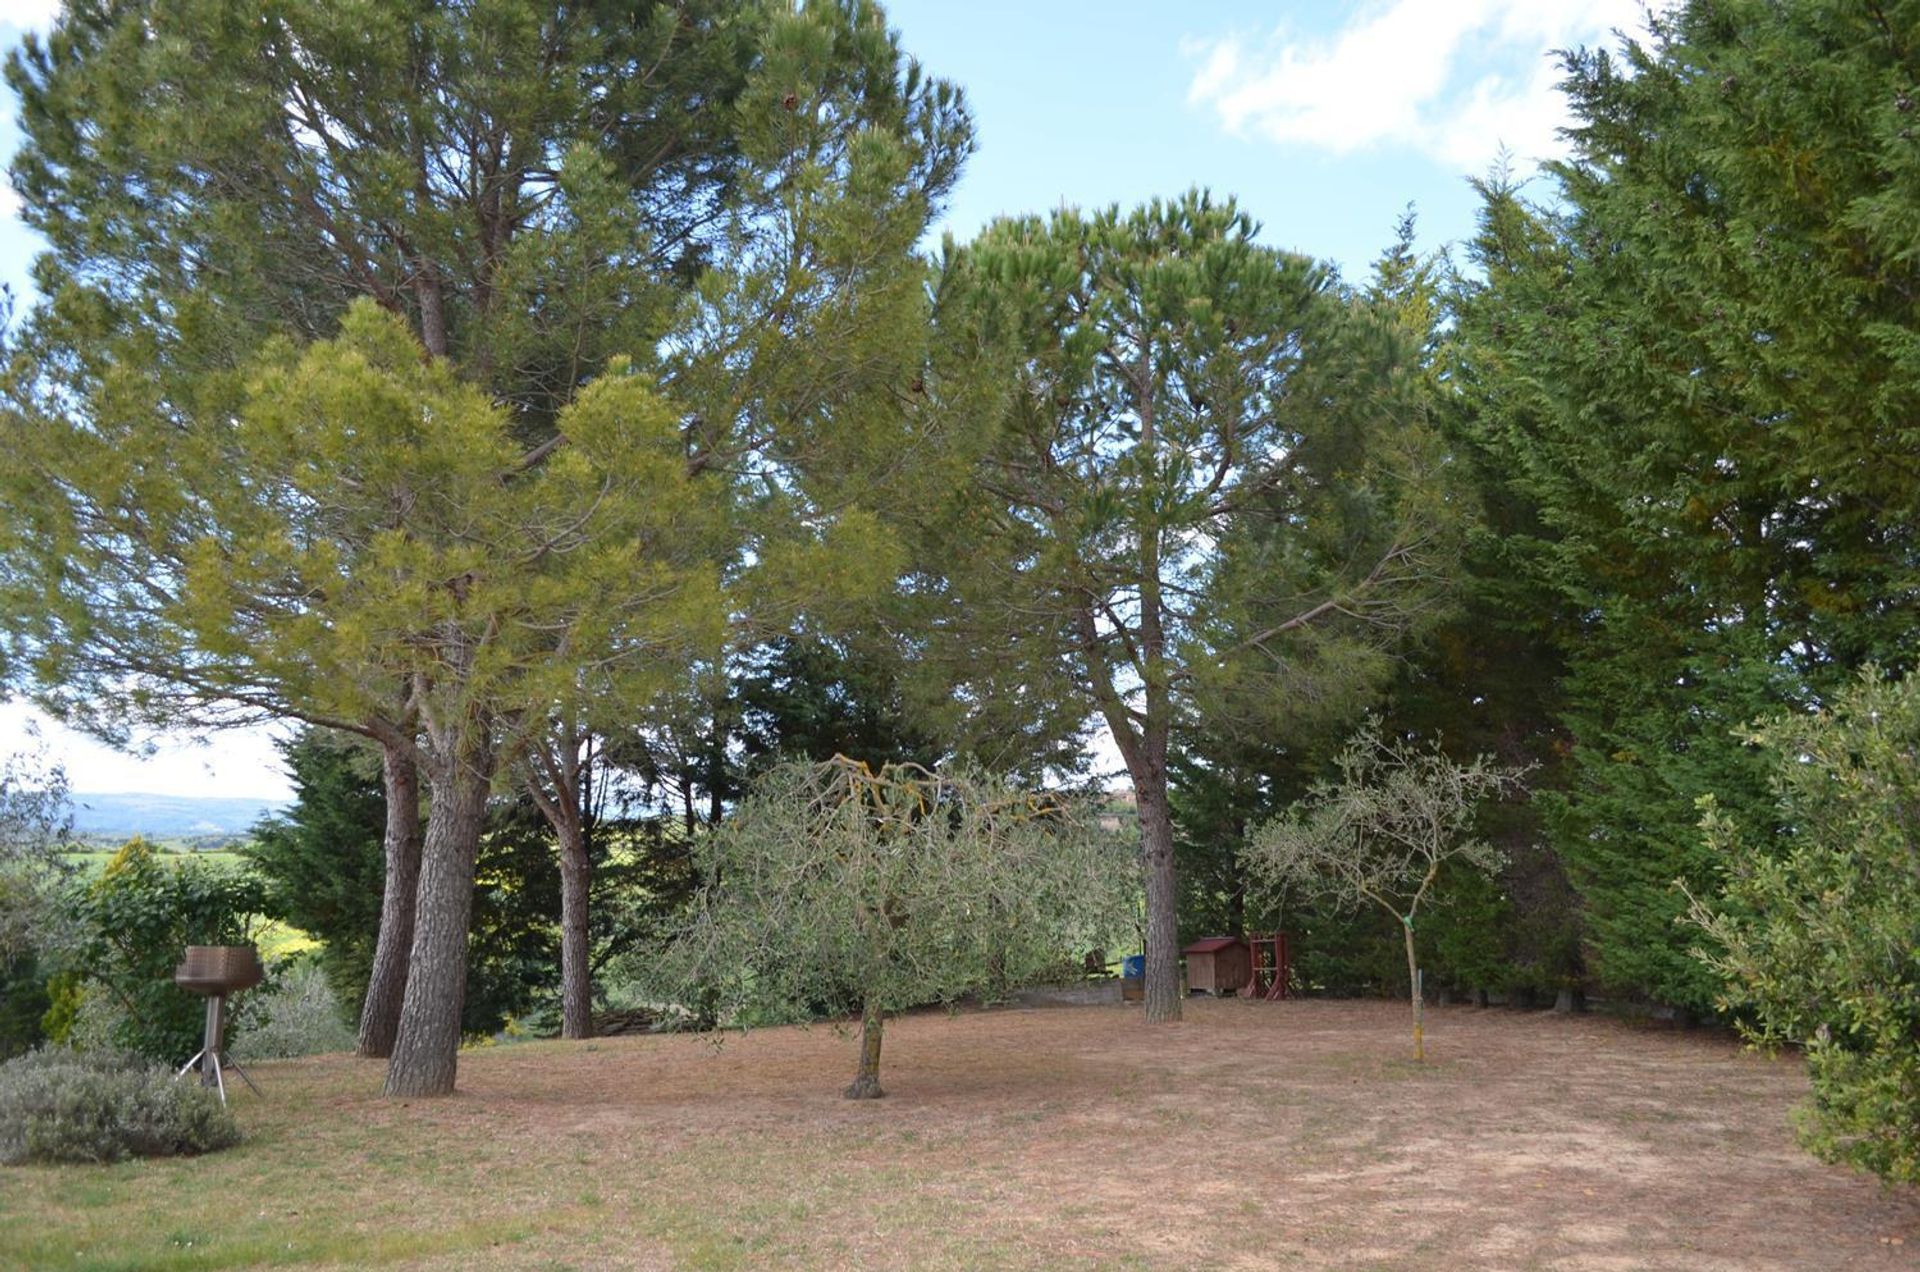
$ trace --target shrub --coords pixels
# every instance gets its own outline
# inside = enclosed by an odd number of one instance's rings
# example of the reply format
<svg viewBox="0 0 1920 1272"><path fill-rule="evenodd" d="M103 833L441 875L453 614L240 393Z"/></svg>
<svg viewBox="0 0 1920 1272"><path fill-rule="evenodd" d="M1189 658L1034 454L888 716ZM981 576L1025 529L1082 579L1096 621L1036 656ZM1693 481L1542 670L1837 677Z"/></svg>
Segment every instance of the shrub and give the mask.
<svg viewBox="0 0 1920 1272"><path fill-rule="evenodd" d="M45 1048L0 1064L0 1164L114 1162L125 1158L200 1154L232 1146L241 1138L235 1121L213 1092L191 1082L175 1082L170 1071L129 1052Z"/></svg>
<svg viewBox="0 0 1920 1272"><path fill-rule="evenodd" d="M1743 1012L1742 1027L1760 1045L1804 1044L1814 1100L1801 1125L1803 1142L1816 1154L1869 1170L1890 1182L1920 1183L1920 946L1920 676L1889 682L1870 669L1855 686L1825 703L1823 711L1777 718L1746 735L1773 758L1780 832L1756 835L1708 801L1705 820L1707 841L1730 864L1727 891L1715 906L1695 900L1692 913L1717 945L1699 952L1726 985L1721 1006Z"/></svg>
<svg viewBox="0 0 1920 1272"><path fill-rule="evenodd" d="M91 991L96 985L110 995L115 1005L112 1042L155 1059L180 1061L199 1049L203 1029L204 1003L174 986L171 974L188 944L244 944L263 905L262 885L251 874L190 861L169 865L145 840L135 839L123 847L78 899L76 909L83 936L73 959ZM247 996L239 997L227 1026L230 1038L245 1033L251 1009Z"/></svg>
<svg viewBox="0 0 1920 1272"><path fill-rule="evenodd" d="M349 1026L323 966L313 957L299 955L278 966L272 985L252 995L250 1028L234 1042L233 1055L243 1061L301 1056L327 1052L352 1050L356 1044L356 1032Z"/></svg>

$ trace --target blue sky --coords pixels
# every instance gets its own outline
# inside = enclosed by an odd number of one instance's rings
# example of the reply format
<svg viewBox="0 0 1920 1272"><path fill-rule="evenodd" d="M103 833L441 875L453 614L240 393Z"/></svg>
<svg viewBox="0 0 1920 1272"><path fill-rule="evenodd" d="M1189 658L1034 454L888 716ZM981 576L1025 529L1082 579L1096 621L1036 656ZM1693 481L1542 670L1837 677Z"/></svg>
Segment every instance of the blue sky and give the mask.
<svg viewBox="0 0 1920 1272"><path fill-rule="evenodd" d="M1181 3L1141 0L894 0L887 8L907 47L931 71L963 85L976 115L978 148L949 207L945 227L963 239L998 215L1139 202L1201 186L1232 196L1262 224L1266 242L1333 261L1351 279L1363 278L1409 202L1418 212L1421 247L1431 250L1461 240L1473 229L1474 199L1467 178L1487 172L1505 147L1520 174L1558 149L1554 131L1565 119L1551 49L1611 41L1611 30L1641 31L1641 0L1391 0ZM35 727L51 758L66 763L75 789L282 797L287 787L264 735L252 732L208 739L157 738L148 758L117 755L36 719L23 705L0 704L0 754L29 745ZM24 294L34 238L18 221L12 191L0 188L0 279ZM28 29L48 26L58 0L0 0L0 44L12 47ZM10 154L16 142L10 94L0 105L0 152Z"/></svg>
<svg viewBox="0 0 1920 1272"><path fill-rule="evenodd" d="M896 0L887 7L906 47L935 72L962 84L976 113L979 148L950 208L949 227L963 238L999 214L1134 203L1200 186L1237 197L1274 245L1332 260L1351 278L1362 278L1409 202L1419 213L1422 246L1431 249L1472 233L1475 203L1467 178L1488 172L1504 145L1520 172L1559 148L1554 131L1564 120L1551 49L1610 41L1610 30L1641 31L1640 0L1392 0L1370 3L1151 3L1146 0L973 0Z"/></svg>

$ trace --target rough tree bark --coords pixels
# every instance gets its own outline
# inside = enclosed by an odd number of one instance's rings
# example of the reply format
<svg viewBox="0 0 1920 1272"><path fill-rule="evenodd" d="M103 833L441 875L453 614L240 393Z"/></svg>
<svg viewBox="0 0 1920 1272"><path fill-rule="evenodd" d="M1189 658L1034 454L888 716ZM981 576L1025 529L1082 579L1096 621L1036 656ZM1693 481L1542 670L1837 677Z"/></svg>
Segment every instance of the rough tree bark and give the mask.
<svg viewBox="0 0 1920 1272"><path fill-rule="evenodd" d="M1093 678L1093 687L1103 715L1126 765L1135 796L1136 814L1141 829L1147 915L1144 990L1145 1019L1151 1024L1178 1021L1182 1013L1178 960L1178 900L1167 765L1168 730L1151 708L1165 699L1149 687L1147 722L1141 727L1113 684L1111 669L1102 657L1091 611L1083 610L1076 616Z"/></svg>
<svg viewBox="0 0 1920 1272"><path fill-rule="evenodd" d="M845 1089L844 1096L849 1099L879 1099L885 1094L879 1083L879 1069L884 1026L884 1013L876 1001L868 1000L863 1013L862 1042L859 1063L854 1082Z"/></svg>
<svg viewBox="0 0 1920 1272"><path fill-rule="evenodd" d="M587 843L588 804L591 775L590 736L576 727L562 727L554 736L565 739L557 745L536 746L526 761L528 791L556 835L561 881L561 924L562 1038L577 1040L593 1036L591 956L589 919L592 865Z"/></svg>
<svg viewBox="0 0 1920 1272"><path fill-rule="evenodd" d="M1182 1013L1178 960L1177 907L1178 901L1173 850L1173 831L1166 775L1163 767L1156 778L1151 772L1135 779L1137 811L1142 833L1147 913L1144 998L1145 1017L1149 1023L1179 1021Z"/></svg>
<svg viewBox="0 0 1920 1272"><path fill-rule="evenodd" d="M386 804L384 834L384 872L381 915L371 973L360 1015L357 1043L358 1055L370 1058L388 1058L392 1053L400 1019L415 925L416 898L421 855L418 768L410 748L401 740L383 741L383 785Z"/></svg>
<svg viewBox="0 0 1920 1272"><path fill-rule="evenodd" d="M1168 774L1168 753L1172 715L1171 685L1162 572L1165 567L1159 524L1151 510L1140 517L1137 539L1138 563L1138 655L1143 709L1138 746L1128 760L1136 791L1137 811L1142 830L1147 916L1145 961L1144 1014L1148 1023L1169 1023L1182 1016L1177 926L1178 906ZM1152 336L1144 331L1137 335L1138 355L1133 374L1133 396L1139 423L1138 452L1151 469L1159 460Z"/></svg>
<svg viewBox="0 0 1920 1272"><path fill-rule="evenodd" d="M582 825L576 819L558 831L561 881L562 974L562 1038L583 1040L593 1035L590 953L588 917L592 868Z"/></svg>
<svg viewBox="0 0 1920 1272"><path fill-rule="evenodd" d="M422 853L413 939L399 1028L383 1091L394 1098L450 1095L454 1090L467 969L467 951L475 862L490 786L490 743L484 723L465 726L470 736L433 749L426 764L430 793L430 813Z"/></svg>

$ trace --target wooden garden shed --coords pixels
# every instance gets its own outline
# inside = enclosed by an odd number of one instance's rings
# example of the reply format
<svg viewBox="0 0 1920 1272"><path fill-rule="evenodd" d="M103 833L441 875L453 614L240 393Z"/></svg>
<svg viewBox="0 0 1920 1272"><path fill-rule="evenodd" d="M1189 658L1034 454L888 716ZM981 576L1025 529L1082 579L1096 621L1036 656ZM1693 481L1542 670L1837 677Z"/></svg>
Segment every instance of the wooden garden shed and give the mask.
<svg viewBox="0 0 1920 1272"><path fill-rule="evenodd" d="M1186 960L1187 982L1190 991L1202 991L1218 996L1236 993L1250 982L1252 975L1252 960L1249 945L1239 937L1212 937L1195 942L1182 950Z"/></svg>

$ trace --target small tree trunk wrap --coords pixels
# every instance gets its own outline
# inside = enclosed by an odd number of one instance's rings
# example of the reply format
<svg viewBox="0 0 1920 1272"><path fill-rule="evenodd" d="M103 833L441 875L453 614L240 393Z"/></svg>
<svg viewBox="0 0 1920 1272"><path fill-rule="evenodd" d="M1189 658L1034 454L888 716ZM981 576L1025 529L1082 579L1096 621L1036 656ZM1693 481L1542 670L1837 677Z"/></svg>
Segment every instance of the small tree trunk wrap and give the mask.
<svg viewBox="0 0 1920 1272"><path fill-rule="evenodd" d="M877 1099L884 1095L879 1080L879 1068L884 1025L884 1012L876 1001L869 999L864 1008L860 1058L855 1080L843 1093L847 1099Z"/></svg>
<svg viewBox="0 0 1920 1272"><path fill-rule="evenodd" d="M1149 1023L1178 1022L1182 1013L1178 962L1177 899L1171 818L1165 777L1163 773L1136 783L1138 816L1142 832L1147 916L1144 997L1145 1018Z"/></svg>
<svg viewBox="0 0 1920 1272"><path fill-rule="evenodd" d="M384 872L381 915L371 972L360 1016L357 1043L359 1056L385 1059L392 1054L400 1019L415 925L416 898L421 856L418 767L412 755L402 747L389 742L383 746L383 781L385 801Z"/></svg>
<svg viewBox="0 0 1920 1272"><path fill-rule="evenodd" d="M562 1007L562 1038L583 1039L593 1036L589 919L591 867L581 828L576 822L560 830Z"/></svg>
<svg viewBox="0 0 1920 1272"><path fill-rule="evenodd" d="M1410 996L1413 1018L1414 1058L1418 1061L1424 1061L1423 999L1416 956L1414 927L1411 918L1402 917L1403 932L1410 979Z"/></svg>
<svg viewBox="0 0 1920 1272"><path fill-rule="evenodd" d="M414 935L398 1033L383 1092L392 1097L446 1096L454 1091L467 967L467 950L475 861L491 781L486 768L484 725L473 725L483 733L449 758L430 764L431 806L421 863Z"/></svg>

